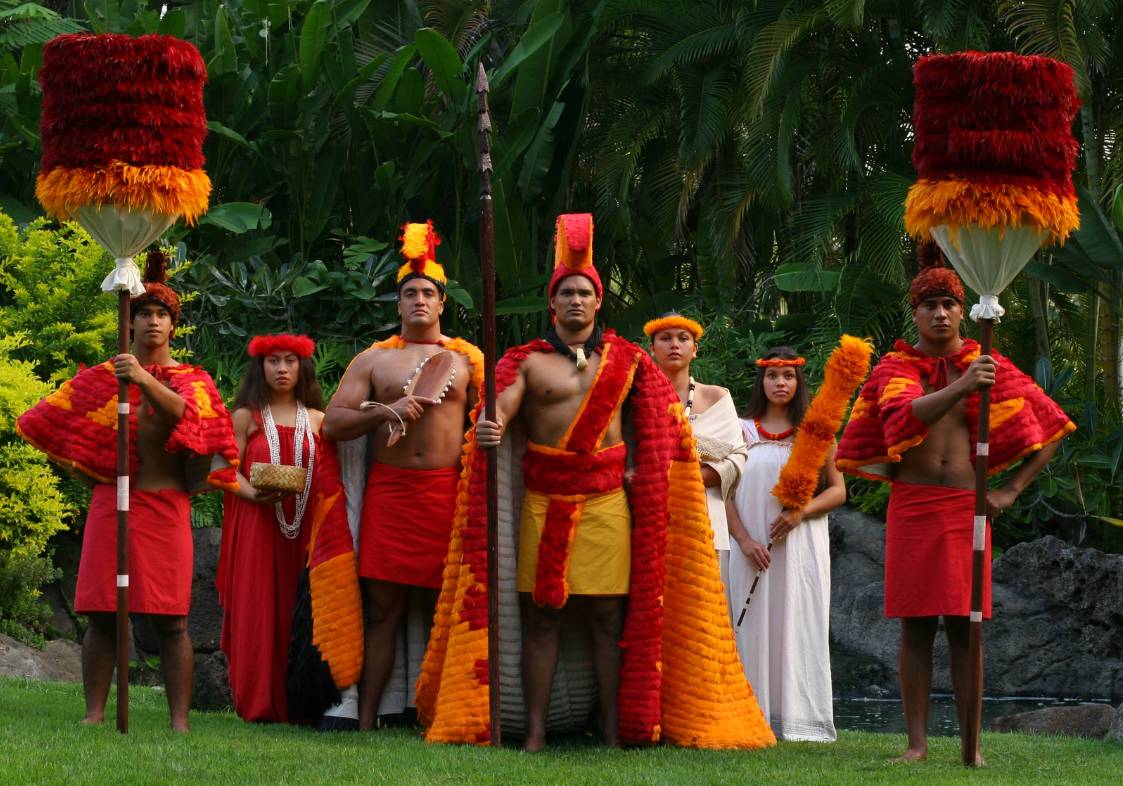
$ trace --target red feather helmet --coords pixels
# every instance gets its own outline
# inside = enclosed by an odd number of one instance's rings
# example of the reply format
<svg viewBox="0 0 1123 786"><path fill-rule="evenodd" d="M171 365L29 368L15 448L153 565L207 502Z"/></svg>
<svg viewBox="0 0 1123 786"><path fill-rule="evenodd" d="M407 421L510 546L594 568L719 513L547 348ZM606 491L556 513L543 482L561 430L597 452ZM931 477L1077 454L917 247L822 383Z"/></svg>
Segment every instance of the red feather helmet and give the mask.
<svg viewBox="0 0 1123 786"><path fill-rule="evenodd" d="M920 243L918 251L920 270L910 285L909 296L909 304L914 310L925 299L930 297L947 296L952 298L962 305L965 299L965 291L959 276L951 269L944 266L942 253L935 242L929 241Z"/></svg>
<svg viewBox="0 0 1123 786"><path fill-rule="evenodd" d="M159 250L148 252L143 279L145 288L145 293L130 299L130 318L134 317L137 309L144 303L153 302L160 304L168 310L172 318L173 325L178 325L181 312L180 299L177 293L166 284L166 272L169 258Z"/></svg>

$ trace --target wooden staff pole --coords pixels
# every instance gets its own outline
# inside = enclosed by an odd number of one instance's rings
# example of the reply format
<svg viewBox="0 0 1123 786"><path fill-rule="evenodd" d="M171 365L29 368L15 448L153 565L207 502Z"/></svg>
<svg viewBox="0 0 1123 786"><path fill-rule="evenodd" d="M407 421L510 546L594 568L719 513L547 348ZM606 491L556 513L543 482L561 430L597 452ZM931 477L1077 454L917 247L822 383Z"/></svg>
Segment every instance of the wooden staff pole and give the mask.
<svg viewBox="0 0 1123 786"><path fill-rule="evenodd" d="M988 487L990 386L980 388L979 394L975 472L976 476L971 588L971 606L969 622L967 665L960 715L962 760L965 766L975 766L980 735L983 687L982 616L987 518L987 493ZM994 320L987 318L980 318L980 354L990 355L992 348Z"/></svg>
<svg viewBox="0 0 1123 786"><path fill-rule="evenodd" d="M476 87L479 104L480 244L480 258L483 298L483 348L485 368L484 412L487 420L494 421L496 417L495 367L496 363L496 306L493 216L491 181L492 165L490 136L492 129L488 103L489 82L482 61L478 68ZM489 717L490 743L495 747L502 746L501 703L499 676L500 632L498 570L498 496L497 451L493 449L486 451L487 569Z"/></svg>
<svg viewBox="0 0 1123 786"><path fill-rule="evenodd" d="M128 715L129 565L128 554L129 467L130 462L129 429L129 381L123 378L118 380L117 453L117 569L116 573L117 597L116 627L117 677L117 706L116 719L118 732L128 734ZM118 355L130 352L130 292L126 289L118 291Z"/></svg>

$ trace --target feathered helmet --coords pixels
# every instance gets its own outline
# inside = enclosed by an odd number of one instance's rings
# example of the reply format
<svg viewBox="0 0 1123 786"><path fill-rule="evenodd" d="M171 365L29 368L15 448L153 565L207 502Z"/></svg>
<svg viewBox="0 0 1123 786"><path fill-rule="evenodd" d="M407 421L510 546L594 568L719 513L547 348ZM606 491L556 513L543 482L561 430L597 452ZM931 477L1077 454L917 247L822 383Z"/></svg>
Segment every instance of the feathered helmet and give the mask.
<svg viewBox="0 0 1123 786"><path fill-rule="evenodd" d="M961 306L965 299L965 291L959 276L951 269L944 266L942 253L934 241L924 241L919 244L918 252L920 271L910 284L909 297L910 306L915 310L925 298L946 296L955 299Z"/></svg>
<svg viewBox="0 0 1123 786"><path fill-rule="evenodd" d="M448 279L443 267L436 261L435 250L441 243L441 239L434 229L432 219L422 223L406 223L402 225L401 244L401 252L407 262L400 267L397 274L397 284L399 291L406 282L418 278L424 278L434 283L443 297Z"/></svg>
<svg viewBox="0 0 1123 786"><path fill-rule="evenodd" d="M310 358L315 350L315 341L306 335L300 334L270 334L254 336L247 346L247 354L252 357L262 357L281 352L290 352L301 358Z"/></svg>
<svg viewBox="0 0 1123 786"><path fill-rule="evenodd" d="M599 275L593 264L593 216L589 213L559 215L556 222L555 239L555 268L549 284L548 295L552 297L561 281L572 275L582 275L592 283L598 297L603 297L603 286Z"/></svg>
<svg viewBox="0 0 1123 786"><path fill-rule="evenodd" d="M173 325L178 325L181 311L179 295L166 284L166 274L168 262L168 257L160 251L152 250L147 255L143 279L145 292L130 299L130 318L135 317L136 310L145 303L154 302L159 304L168 310L172 318Z"/></svg>

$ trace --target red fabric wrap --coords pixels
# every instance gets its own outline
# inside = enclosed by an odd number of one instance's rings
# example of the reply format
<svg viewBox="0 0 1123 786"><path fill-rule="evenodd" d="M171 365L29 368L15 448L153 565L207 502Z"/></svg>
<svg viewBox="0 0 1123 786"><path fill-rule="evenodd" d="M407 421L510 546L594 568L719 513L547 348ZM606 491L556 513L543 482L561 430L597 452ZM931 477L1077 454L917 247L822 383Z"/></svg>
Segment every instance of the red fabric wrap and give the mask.
<svg viewBox="0 0 1123 786"><path fill-rule="evenodd" d="M448 549L460 471L458 467L430 469L404 469L374 462L371 467L365 492L360 530L359 571L361 577L432 588L440 588L444 559Z"/></svg>
<svg viewBox="0 0 1123 786"><path fill-rule="evenodd" d="M1071 176L1079 146L1071 134L1071 124L1079 107L1071 66L1051 58L1002 52L964 52L945 55L930 55L919 58L914 70L916 93L913 118L916 140L912 160L920 180L964 179L982 183L994 179L1008 184L1012 178L1025 178L1031 186L1067 197L1074 193ZM970 111L963 111L964 101L970 104Z"/></svg>
<svg viewBox="0 0 1123 786"><path fill-rule="evenodd" d="M186 616L190 606L193 568L193 543L190 525L190 503L187 493L176 490L144 491L132 489L130 493L128 552L129 566L129 608L131 612ZM94 487L85 526L73 609L79 613L116 611L117 526L116 489L115 484L98 484Z"/></svg>
<svg viewBox="0 0 1123 786"><path fill-rule="evenodd" d="M137 38L115 34L91 35L82 33L58 36L44 45L39 80L44 92L40 126L43 147L42 166L44 174L57 167L79 168L105 166L117 160L136 166L157 165L199 170L204 162L202 147L207 128L202 96L207 67L194 45L170 36L148 35Z"/></svg>
<svg viewBox="0 0 1123 786"><path fill-rule="evenodd" d="M117 380L111 361L84 370L19 417L16 428L22 437L57 463L74 468L103 483L114 483L116 475ZM202 456L218 454L233 467L238 466L238 453L230 418L211 377L200 367L183 364L174 367L148 366L147 370L184 400L185 411L170 433L163 449L170 453L186 451ZM135 439L141 395L137 385L130 385L130 474L135 474L140 464ZM217 488L230 488L233 471L228 469L211 471L207 481Z"/></svg>
<svg viewBox="0 0 1123 786"><path fill-rule="evenodd" d="M298 537L289 540L280 531L273 506L247 501L228 492L224 496L224 509L219 570L216 578L223 610L221 648L228 658L228 679L235 712L245 720L288 722L286 675L297 586L303 567L313 519L312 510L306 510ZM268 446L256 412L259 428L249 437L243 458L244 466L271 461ZM282 462L293 463L295 428L277 425ZM285 498L284 509L288 522L293 520L296 497L291 495ZM302 463L307 467L308 451L306 441L302 447ZM316 437L316 466L319 462L322 442ZM314 479L311 494L315 498L316 484Z"/></svg>
<svg viewBox="0 0 1123 786"><path fill-rule="evenodd" d="M970 611L971 580L973 552L974 491L940 486L895 481L892 485L887 516L885 574L885 617L967 616ZM991 534L988 522L984 563L983 614L986 619L991 617Z"/></svg>
<svg viewBox="0 0 1123 786"><path fill-rule="evenodd" d="M979 354L978 342L966 338L960 350L945 358L929 357L902 340L897 341L893 351L882 357L860 392L840 441L836 457L837 466L844 471L877 480L888 480L889 465L899 462L902 452L926 439L928 428L912 412L912 401L926 393L924 383L936 390L943 363L951 363L961 374ZM1071 433L1076 428L1061 408L1007 358L996 352L991 352L997 364L996 383L991 389L989 475L999 472L1026 455ZM976 391L965 398L964 414L973 444L977 441L978 396Z"/></svg>
<svg viewBox="0 0 1123 786"><path fill-rule="evenodd" d="M544 451L538 446L531 444L524 455L522 462L524 484L527 489L549 495L592 495L605 493L621 488L626 467L627 448L623 442L591 454L566 451Z"/></svg>

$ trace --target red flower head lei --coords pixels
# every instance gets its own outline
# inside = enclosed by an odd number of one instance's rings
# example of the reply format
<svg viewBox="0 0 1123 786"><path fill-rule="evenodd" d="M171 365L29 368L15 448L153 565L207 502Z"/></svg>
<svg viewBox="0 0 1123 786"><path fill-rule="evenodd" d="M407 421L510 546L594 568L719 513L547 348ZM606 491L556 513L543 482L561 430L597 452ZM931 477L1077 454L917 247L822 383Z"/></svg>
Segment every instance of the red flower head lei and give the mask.
<svg viewBox="0 0 1123 786"><path fill-rule="evenodd" d="M314 340L303 334L272 334L270 335L261 335L253 337L247 346L247 353L252 357L262 357L281 352L290 352L301 358L310 358L313 354L316 346Z"/></svg>
<svg viewBox="0 0 1123 786"><path fill-rule="evenodd" d="M167 256L158 250L149 251L147 256L143 280L145 292L138 296L130 298L130 318L135 315L137 309L144 303L153 302L160 304L168 310L172 318L173 325L178 325L181 312L180 299L177 293L166 284L166 272L168 261Z"/></svg>
<svg viewBox="0 0 1123 786"><path fill-rule="evenodd" d="M801 367L805 365L806 359L802 357L797 357L792 359L778 358L760 358L755 361L757 367L765 368L770 367Z"/></svg>
<svg viewBox="0 0 1123 786"><path fill-rule="evenodd" d="M603 285L598 272L593 264L593 216L589 213L559 215L556 221L555 236L555 268L549 284L548 295L552 297L561 281L572 275L581 275L587 278L593 285L598 298L603 297Z"/></svg>
<svg viewBox="0 0 1123 786"><path fill-rule="evenodd" d="M441 239L434 229L432 219L422 223L407 223L402 225L401 244L401 253L408 261L400 267L397 274L397 285L399 290L404 283L417 278L424 278L434 283L443 296L448 280L444 268L436 261L435 248L441 244Z"/></svg>
<svg viewBox="0 0 1123 786"><path fill-rule="evenodd" d="M703 336L704 330L701 324L694 320L677 313L672 313L645 323L643 330L644 334L650 338L661 331L678 329L688 331L696 342Z"/></svg>

